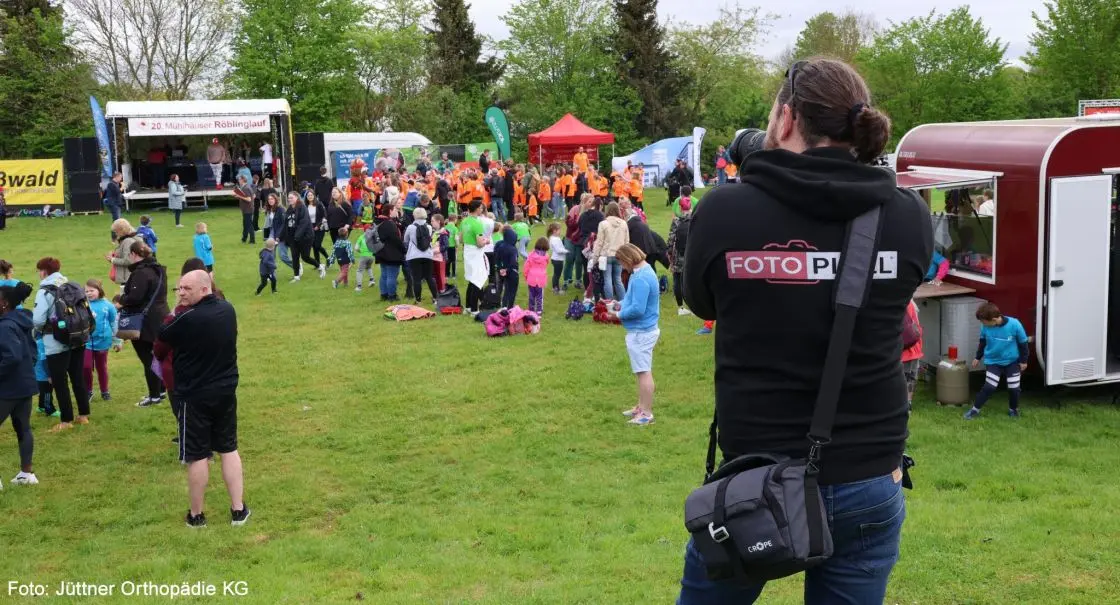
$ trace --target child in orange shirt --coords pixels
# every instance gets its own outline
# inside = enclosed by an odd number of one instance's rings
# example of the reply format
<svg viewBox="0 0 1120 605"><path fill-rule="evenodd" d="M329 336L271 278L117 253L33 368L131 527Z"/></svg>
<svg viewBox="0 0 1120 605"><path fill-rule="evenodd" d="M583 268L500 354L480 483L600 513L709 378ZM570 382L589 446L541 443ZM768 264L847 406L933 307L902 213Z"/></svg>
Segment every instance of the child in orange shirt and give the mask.
<svg viewBox="0 0 1120 605"><path fill-rule="evenodd" d="M540 182L534 199L530 200L529 213L530 226L535 222L542 222L539 217L539 206L550 203L552 196L552 192L547 178L543 178Z"/></svg>

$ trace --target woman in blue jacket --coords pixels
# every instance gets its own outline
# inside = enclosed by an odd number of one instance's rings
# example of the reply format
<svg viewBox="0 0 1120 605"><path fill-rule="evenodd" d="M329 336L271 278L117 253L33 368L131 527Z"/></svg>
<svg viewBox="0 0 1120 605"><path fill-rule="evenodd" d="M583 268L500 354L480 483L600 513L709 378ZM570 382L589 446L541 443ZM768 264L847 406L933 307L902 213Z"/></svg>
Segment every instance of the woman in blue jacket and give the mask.
<svg viewBox="0 0 1120 605"><path fill-rule="evenodd" d="M30 427L31 401L38 390L34 368L37 356L31 312L18 307L30 296L31 286L21 282L14 286L8 285L0 286L0 425L10 416L17 438L21 462L21 472L12 479L13 484L32 485L39 483L32 469L33 439Z"/></svg>
<svg viewBox="0 0 1120 605"><path fill-rule="evenodd" d="M652 364L653 350L659 338L660 290L657 277L651 266L645 260L646 254L635 245L627 243L617 250L615 257L631 275L624 299L615 305L613 312L617 315L626 331L626 345L630 360L632 372L636 375L639 396L638 405L623 412L631 424L642 426L655 422L652 409L655 386L652 374Z"/></svg>

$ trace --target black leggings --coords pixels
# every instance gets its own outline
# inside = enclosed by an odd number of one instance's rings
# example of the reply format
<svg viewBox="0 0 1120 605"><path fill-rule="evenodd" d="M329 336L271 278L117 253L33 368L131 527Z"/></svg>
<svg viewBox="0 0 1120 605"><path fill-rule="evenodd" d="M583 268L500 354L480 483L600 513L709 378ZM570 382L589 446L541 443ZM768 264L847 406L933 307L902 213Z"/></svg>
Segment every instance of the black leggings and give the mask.
<svg viewBox="0 0 1120 605"><path fill-rule="evenodd" d="M52 388L50 381L38 381L39 393L38 408L48 415L52 414L55 410L53 399Z"/></svg>
<svg viewBox="0 0 1120 605"><path fill-rule="evenodd" d="M322 265L330 257L330 253L327 252L322 245L327 232L320 230L314 232L314 238L312 248L314 254L314 258L317 264Z"/></svg>
<svg viewBox="0 0 1120 605"><path fill-rule="evenodd" d="M32 465L33 445L33 438L30 427L30 418L32 397L17 399L0 399L0 426L10 415L17 440L21 463L24 468L28 468Z"/></svg>
<svg viewBox="0 0 1120 605"><path fill-rule="evenodd" d="M482 294L482 290L471 282L468 282L466 294L467 309L472 312L477 312L479 309L479 305Z"/></svg>
<svg viewBox="0 0 1120 605"><path fill-rule="evenodd" d="M181 209L175 209L173 210L175 222L176 225L180 225L180 219L182 211Z"/></svg>
<svg viewBox="0 0 1120 605"><path fill-rule="evenodd" d="M673 291L678 307L684 307L683 286L683 272L673 272L672 276L673 280Z"/></svg>
<svg viewBox="0 0 1120 605"><path fill-rule="evenodd" d="M293 266L294 276L299 277L301 273L301 266L300 259L309 264L317 269L321 265L311 255L310 251L312 242L300 242L298 241L289 246L292 253Z"/></svg>
<svg viewBox="0 0 1120 605"><path fill-rule="evenodd" d="M73 400L77 400L78 415L87 417L90 413L89 393L85 388L83 375L85 346L46 356L46 361L49 375L53 384L62 422L72 422L74 418ZM70 392L71 388L75 397L72 401Z"/></svg>
<svg viewBox="0 0 1120 605"><path fill-rule="evenodd" d="M455 277L457 273L456 254L456 248L448 248L448 252L445 256L444 262L445 268L445 277L448 278Z"/></svg>
<svg viewBox="0 0 1120 605"><path fill-rule="evenodd" d="M558 290L560 287L560 283L563 271L564 261L560 260L552 260L551 263L553 270L553 275L552 286L554 290Z"/></svg>
<svg viewBox="0 0 1120 605"><path fill-rule="evenodd" d="M148 396L153 399L160 397L164 388L161 379L153 372L151 368L153 357L153 343L146 342L138 340L133 340L132 345L143 367L148 391Z"/></svg>
<svg viewBox="0 0 1120 605"><path fill-rule="evenodd" d="M260 294L266 286L271 282L271 290L274 294L277 290L277 280L274 272L267 275L261 275L260 279L260 283L256 291L256 294Z"/></svg>
<svg viewBox="0 0 1120 605"><path fill-rule="evenodd" d="M432 295L433 301L437 295L436 282L433 273L434 264L432 259L422 258L414 258L407 263L410 268L410 275L412 282L412 291L418 303L420 301L423 283L427 282Z"/></svg>

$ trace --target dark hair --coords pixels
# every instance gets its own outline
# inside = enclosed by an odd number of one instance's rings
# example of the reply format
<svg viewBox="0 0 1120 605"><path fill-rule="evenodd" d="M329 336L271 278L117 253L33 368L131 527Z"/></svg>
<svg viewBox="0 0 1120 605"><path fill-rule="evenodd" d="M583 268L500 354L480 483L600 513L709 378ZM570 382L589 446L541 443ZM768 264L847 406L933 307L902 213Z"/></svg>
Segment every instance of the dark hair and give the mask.
<svg viewBox="0 0 1120 605"><path fill-rule="evenodd" d="M6 275L10 273L13 269L13 265L9 262L0 258L0 275Z"/></svg>
<svg viewBox="0 0 1120 605"><path fill-rule="evenodd" d="M0 296L7 302L9 309L14 309L25 301L30 295L33 289L28 283L20 282L13 286L0 286Z"/></svg>
<svg viewBox="0 0 1120 605"><path fill-rule="evenodd" d="M141 240L135 240L131 245L129 249L130 253L134 254L143 259L151 258L152 253L151 249L146 243Z"/></svg>
<svg viewBox="0 0 1120 605"><path fill-rule="evenodd" d="M976 318L981 321L990 321L998 319L1002 317L1002 314L999 308L993 303L988 302L980 305L977 309L976 314Z"/></svg>
<svg viewBox="0 0 1120 605"><path fill-rule="evenodd" d="M320 174L324 176L328 174L328 170L327 166L322 166L320 169Z"/></svg>
<svg viewBox="0 0 1120 605"><path fill-rule="evenodd" d="M202 260L196 257L191 257L185 261L182 267L180 275L185 275L192 271L199 270L206 271L206 265Z"/></svg>
<svg viewBox="0 0 1120 605"><path fill-rule="evenodd" d="M689 186L682 186L680 190L680 196L682 197L686 197L690 196L692 192L692 188Z"/></svg>
<svg viewBox="0 0 1120 605"><path fill-rule="evenodd" d="M60 272L61 264L60 260L52 257L44 257L37 262L36 266L37 270L45 271L49 274Z"/></svg>
<svg viewBox="0 0 1120 605"><path fill-rule="evenodd" d="M891 120L883 113L871 105L870 91L865 81L853 67L839 60L815 57L809 60L798 62L791 67L777 97L779 103L790 106L792 112L799 118L800 132L810 146L817 145L826 138L837 143L846 143L852 146L856 158L862 163L869 163L881 155L890 137Z"/></svg>
<svg viewBox="0 0 1120 605"><path fill-rule="evenodd" d="M469 212L472 214L478 210L482 207L482 201L478 200L473 200L469 203L468 208Z"/></svg>
<svg viewBox="0 0 1120 605"><path fill-rule="evenodd" d="M534 249L538 251L547 252L550 248L548 239L545 237L539 237L534 246Z"/></svg>

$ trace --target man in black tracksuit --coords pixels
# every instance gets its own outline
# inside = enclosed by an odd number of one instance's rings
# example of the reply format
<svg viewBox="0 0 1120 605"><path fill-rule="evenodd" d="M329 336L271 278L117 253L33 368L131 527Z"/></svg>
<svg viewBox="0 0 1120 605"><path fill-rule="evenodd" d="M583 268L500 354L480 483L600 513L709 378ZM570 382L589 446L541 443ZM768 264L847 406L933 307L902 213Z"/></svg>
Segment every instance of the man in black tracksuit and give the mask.
<svg viewBox="0 0 1120 605"><path fill-rule="evenodd" d="M850 221L876 206L881 207L881 233L870 296L858 317L830 443L823 447L819 476L835 547L834 556L806 573L805 603L882 603L888 576L896 558L904 513L900 465L907 435L907 393L901 366L901 327L910 299L922 279L933 250L929 210L916 195L897 189L893 173L868 165L889 138L889 121L868 105L867 89L857 72L842 62L820 59L795 65L795 85L787 79L772 112L766 150L751 154L742 167L742 184L725 184L708 193L694 211L685 258L685 299L696 316L717 322L715 346L715 393L720 447L725 461L747 453L770 453L805 459L809 448L807 436L832 327L835 268ZM680 603L752 603L763 585L733 586L707 580L702 559L690 543ZM711 599L712 590L729 600Z"/></svg>
<svg viewBox="0 0 1120 605"><path fill-rule="evenodd" d="M160 339L171 347L174 355L174 394L181 407L179 444L181 461L188 465L190 508L186 520L188 527L201 527L207 525L203 509L205 491L209 472L209 460L215 451L221 455L222 470L231 502L231 524L243 525L251 513L243 501L243 481L241 460L238 452L236 391L239 379L237 360L237 319L233 305L213 295L211 278L205 271L193 271L180 278L179 303L188 307L161 328Z"/></svg>

